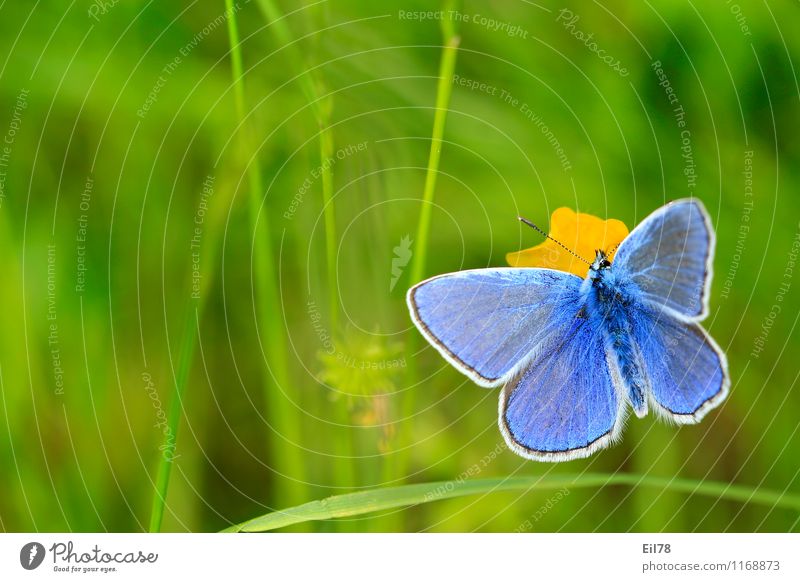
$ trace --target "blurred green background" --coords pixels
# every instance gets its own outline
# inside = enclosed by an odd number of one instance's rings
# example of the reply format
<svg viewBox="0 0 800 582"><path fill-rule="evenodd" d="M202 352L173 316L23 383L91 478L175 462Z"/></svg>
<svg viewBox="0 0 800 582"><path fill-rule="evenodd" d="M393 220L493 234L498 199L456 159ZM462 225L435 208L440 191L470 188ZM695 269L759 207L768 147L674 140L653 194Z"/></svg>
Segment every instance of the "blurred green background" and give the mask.
<svg viewBox="0 0 800 582"><path fill-rule="evenodd" d="M800 92L794 64L800 49L797 3L596 3L466 2L441 8L436 3L324 1L309 4L240 0L226 16L225 2L12 2L0 4L0 306L0 529L7 531L147 531L161 468L172 468L161 530L210 532L275 509L347 491L450 479L574 473L625 473L719 481L779 492L799 492L797 276L795 263L800 214ZM424 275L503 264L505 253L537 244L540 238L515 220L519 213L543 225L559 205L624 221L630 228L665 201L692 195L704 200L718 232L709 330L728 355L733 383L729 399L698 426L670 427L650 417L629 420L622 442L589 458L555 466L526 461L504 449L496 424L498 390L479 389L447 365L412 327L404 299L417 253L425 253ZM651 488L605 487L557 492L531 490L438 501L400 510L297 528L317 531L797 531L797 512ZM444 43L457 34L459 41L447 110L426 250L416 245ZM241 83L233 83L228 25L237 20L243 71ZM177 435L167 428L171 405L180 421ZM436 18L419 12L444 9Z"/></svg>

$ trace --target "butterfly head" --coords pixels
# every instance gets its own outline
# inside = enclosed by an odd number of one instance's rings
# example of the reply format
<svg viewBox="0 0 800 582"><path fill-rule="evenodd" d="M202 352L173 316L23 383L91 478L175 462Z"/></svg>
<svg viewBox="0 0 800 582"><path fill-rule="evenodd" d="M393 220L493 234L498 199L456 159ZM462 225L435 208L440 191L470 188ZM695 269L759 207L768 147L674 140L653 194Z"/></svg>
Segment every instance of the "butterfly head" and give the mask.
<svg viewBox="0 0 800 582"><path fill-rule="evenodd" d="M597 249L596 252L596 256L590 268L592 271L596 271L598 272L607 269L611 268L611 263L608 259L607 254L602 250Z"/></svg>

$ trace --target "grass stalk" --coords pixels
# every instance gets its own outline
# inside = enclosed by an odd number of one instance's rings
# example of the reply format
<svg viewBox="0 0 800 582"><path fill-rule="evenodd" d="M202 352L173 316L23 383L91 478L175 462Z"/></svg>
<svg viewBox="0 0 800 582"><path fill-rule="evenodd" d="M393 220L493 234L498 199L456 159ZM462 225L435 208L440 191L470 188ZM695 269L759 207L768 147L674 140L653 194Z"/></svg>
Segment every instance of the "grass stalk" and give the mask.
<svg viewBox="0 0 800 582"><path fill-rule="evenodd" d="M153 533L161 530L173 459L167 454L167 450L174 450L177 442L178 429L183 408L183 401L194 355L197 338L197 326L202 308L203 300L194 310L188 310L185 319L178 362L178 371L175 379L174 390L170 400L167 416L167 430L164 435L156 476L156 487L151 509L149 531Z"/></svg>
<svg viewBox="0 0 800 582"><path fill-rule="evenodd" d="M274 261L268 212L261 213L263 184L260 168L256 160L247 166L249 190L249 211L254 239L254 257L259 331L266 355L270 374L264 374L264 395L267 418L277 436L271 439L270 459L282 476L277 477L274 499L295 502L304 498L305 466L299 449L301 421L298 417L297 410L283 393L289 387L289 377L286 341L277 314L282 313ZM238 119L241 123L246 118L242 59L237 20L232 0L225 0L227 10L234 92ZM248 124L243 129L244 151L252 152L254 141ZM281 437L290 442L283 445Z"/></svg>
<svg viewBox="0 0 800 582"><path fill-rule="evenodd" d="M331 327L334 334L339 332L339 308L338 281L336 275L336 247L337 243L333 188L332 164L328 162L334 157L334 143L332 133L329 127L329 114L326 113L320 120L320 163L322 168L321 177L324 211L327 278Z"/></svg>
<svg viewBox="0 0 800 582"><path fill-rule="evenodd" d="M336 267L337 235L335 213L333 174L331 161L335 150L333 133L330 127L332 104L332 97L324 95L321 81L308 72L306 65L294 42L293 36L280 9L273 0L258 0L258 4L274 35L294 70L303 71L298 78L302 90L309 105L319 129L318 139L325 237L326 277L328 292L328 309L332 337L337 340L340 329L338 281ZM340 398L332 404L335 408L334 421L339 425L331 436L336 446L336 452L343 457L334 463L331 471L335 487L353 487L358 485L352 459L355 451L353 430L350 426L351 416L346 398Z"/></svg>
<svg viewBox="0 0 800 582"><path fill-rule="evenodd" d="M177 444L178 429L184 405L184 395L188 384L199 333L199 325L203 318L212 281L213 270L209 270L209 275L202 278L198 298L191 302L186 311L183 330L180 339L177 369L173 390L168 407L167 418L168 431L164 435L156 476L155 494L152 503L149 527L149 532L157 532L161 530L172 464L166 453L170 448L174 450ZM207 229L204 235L200 253L205 264L214 265L216 261L221 225L224 214L218 210L226 207L226 199L215 198L215 205L208 214Z"/></svg>
<svg viewBox="0 0 800 582"><path fill-rule="evenodd" d="M452 80L460 38L456 34L446 39L441 58L437 91L436 105L429 157L426 173L422 204L415 242L416 251L412 260L411 273L411 283L415 284L424 278L426 262L432 209L441 151L442 140L452 88Z"/></svg>
<svg viewBox="0 0 800 582"><path fill-rule="evenodd" d="M800 495L720 482L688 479L663 478L633 474L589 474L572 475L508 477L426 483L371 490L331 497L261 516L223 530L227 532L265 532L304 522L356 516L379 511L422 504L438 500L507 491L594 488L613 486L643 487L719 498L742 503L751 503L800 512Z"/></svg>
<svg viewBox="0 0 800 582"><path fill-rule="evenodd" d="M165 453L170 447L174 450L177 444L178 429L184 405L184 395L188 384L199 333L199 325L203 318L207 304L208 294L213 282L214 270L209 270L209 275L202 278L198 298L191 302L186 311L184 326L180 340L177 369L173 392L168 406L167 419L168 432L164 436L156 477L156 487L151 509L149 531L156 532L161 530L172 463ZM215 195L212 209L208 214L207 229L204 234L200 253L205 264L216 265L219 238L222 230L222 221L226 214L220 211L226 209L231 200L225 197L219 198Z"/></svg>
<svg viewBox="0 0 800 582"><path fill-rule="evenodd" d="M419 220L414 245L415 250L412 260L410 272L410 285L415 284L422 280L425 274L432 209L441 153L442 140L452 89L452 82L460 40L451 21L446 18L442 28L444 46L441 54L433 128ZM413 431L411 419L415 413L417 400L414 386L418 377L416 361L414 357L419 337L412 332L408 339L407 358L409 364L407 369L408 387L401 404L401 416L406 422L401 445L396 464L399 477L404 477L408 471L411 447L413 443ZM455 2L445 2L445 10L455 9Z"/></svg>
<svg viewBox="0 0 800 582"><path fill-rule="evenodd" d="M272 0L258 0L258 5L294 69L302 72L299 77L301 88L311 109L319 129L319 146L325 232L326 260L330 325L335 335L339 329L339 305L338 284L336 274L336 246L337 242L333 188L332 165L327 163L334 155L334 142L330 124L332 105L332 99L323 95L320 81L314 78L307 69L299 52L294 43L293 37L277 4Z"/></svg>

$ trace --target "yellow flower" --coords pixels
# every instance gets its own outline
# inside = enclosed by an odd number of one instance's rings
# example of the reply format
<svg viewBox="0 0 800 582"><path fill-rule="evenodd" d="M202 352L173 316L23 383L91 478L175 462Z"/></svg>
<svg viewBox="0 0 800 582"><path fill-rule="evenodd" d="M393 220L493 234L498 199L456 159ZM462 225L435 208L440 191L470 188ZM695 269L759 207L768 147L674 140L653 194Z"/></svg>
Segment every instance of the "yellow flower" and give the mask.
<svg viewBox="0 0 800 582"><path fill-rule="evenodd" d="M590 214L578 213L566 207L560 207L553 212L550 225L550 237L557 240L581 257L590 262L594 259L596 250L615 251L617 247L628 234L628 230L624 223L615 219L603 220ZM516 267L541 267L570 272L584 278L587 274L588 266L549 238L537 246L520 251L508 253L506 259L509 265Z"/></svg>

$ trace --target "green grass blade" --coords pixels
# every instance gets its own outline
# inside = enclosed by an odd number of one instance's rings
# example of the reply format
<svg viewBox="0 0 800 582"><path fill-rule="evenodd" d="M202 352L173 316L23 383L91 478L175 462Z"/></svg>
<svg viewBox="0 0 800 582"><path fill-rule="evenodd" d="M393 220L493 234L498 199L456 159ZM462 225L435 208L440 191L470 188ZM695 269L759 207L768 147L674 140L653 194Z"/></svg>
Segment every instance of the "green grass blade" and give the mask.
<svg viewBox="0 0 800 582"><path fill-rule="evenodd" d="M294 503L304 498L305 482L305 466L299 450L301 421L297 417L297 409L282 392L289 387L288 363L286 341L280 321L275 315L282 312L273 253L269 216L267 212L261 212L263 184L260 168L257 161L252 161L247 167L249 188L249 211L254 237L254 257L259 331L267 358L270 372L264 375L264 396L268 419L275 432L289 441L288 445L275 446L280 437L275 437L270 444L271 460L284 475L276 481L275 498L289 500ZM225 0L227 11L233 81L237 115L240 122L246 117L241 46L239 40L237 19L232 0ZM251 152L254 146L249 124L242 128L246 152Z"/></svg>
<svg viewBox="0 0 800 582"><path fill-rule="evenodd" d="M177 442L177 437L186 386L187 386L197 338L197 327L202 307L202 303L187 314L184 329L182 333L177 375L175 381L174 390L169 405L167 416L168 431L164 435L156 478L156 487L152 504L149 528L150 533L159 532L161 528L173 460L166 454L168 450L173 450Z"/></svg>
<svg viewBox="0 0 800 582"><path fill-rule="evenodd" d="M294 70L303 71L298 78L302 90L319 127L319 144L325 237L328 293L331 328L335 334L339 329L339 305L338 286L336 278L336 236L335 207L333 197L333 182L332 165L326 162L334 156L334 141L330 124L332 105L332 97L324 95L323 85L319 76L314 76L306 67L283 15L276 3L272 0L258 0L258 5L264 17L268 20L271 31L287 55L287 59Z"/></svg>
<svg viewBox="0 0 800 582"><path fill-rule="evenodd" d="M331 95L325 95L325 89L320 76L309 71L304 58L298 49L284 14L274 0L258 0L258 5L264 17L269 23L270 29L293 70L302 72L297 79L319 130L318 138L323 211L325 230L326 276L328 295L328 309L331 329L335 342L339 332L339 298L336 268L336 253L337 241L334 196L333 165L327 162L334 158L334 137L330 125L333 102ZM336 422L343 427L338 434L329 435L337 445L337 452L344 457L354 456L352 429L348 428L351 421L346 402L341 399L334 403ZM334 484L339 487L353 487L357 483L353 460L346 458L336 460L331 468ZM341 433L345 433L345 438L341 438Z"/></svg>
<svg viewBox="0 0 800 582"><path fill-rule="evenodd" d="M624 486L645 487L714 497L744 503L753 503L800 511L800 495L748 487L720 482L685 479L672 479L631 474L566 474L546 477L539 476L481 479L458 481L446 481L371 490L331 497L290 508L283 511L270 513L231 527L222 531L231 532L264 532L308 521L356 516L378 511L421 504L438 500L497 492L529 489L538 491L556 489L593 488L609 486Z"/></svg>
<svg viewBox="0 0 800 582"><path fill-rule="evenodd" d="M258 5L271 30L293 70L302 71L298 78L301 89L319 129L318 138L325 239L326 273L330 326L335 342L339 337L340 328L339 291L336 267L337 235L333 175L333 165L327 162L334 158L335 144L331 123L333 100L332 95L325 95L326 89L320 74L309 70L304 57L300 52L284 15L274 0L258 0ZM341 428L329 436L336 445L336 452L343 457L334 461L330 471L333 478L333 484L340 488L353 487L358 483L358 477L353 458L356 453L354 446L354 432L350 425L353 421L345 398L332 403L335 421Z"/></svg>
<svg viewBox="0 0 800 582"><path fill-rule="evenodd" d="M443 47L440 62L435 111L428 163L416 236L413 243L415 249L410 268L410 284L415 284L422 280L425 273L432 208L440 159L443 134L452 90L452 82L460 40L452 22L446 18L442 25ZM415 384L417 380L417 365L414 357L419 336L412 332L408 339L407 349L408 361L407 377L410 388L401 400L401 417L406 421L406 426L402 433L400 450L396 463L398 477L404 478L408 471L413 440L412 418L416 412L417 401ZM459 4L446 1L443 6L445 10L454 10Z"/></svg>
<svg viewBox="0 0 800 582"><path fill-rule="evenodd" d="M322 169L321 176L322 186L325 228L327 277L329 296L329 308L331 320L331 327L334 333L339 333L339 308L338 285L336 274L336 247L337 243L334 200L332 166L329 162L334 157L334 143L332 133L329 124L329 115L325 114L320 121L320 162Z"/></svg>
<svg viewBox="0 0 800 582"><path fill-rule="evenodd" d="M286 52L291 66L296 70L306 71L298 77L307 101L311 104L311 108L315 117L319 122L324 115L323 103L318 100L318 92L313 78L301 65L303 59L295 45L289 28L285 21L285 16L273 0L258 0L257 3L271 30L281 46Z"/></svg>
<svg viewBox="0 0 800 582"><path fill-rule="evenodd" d="M167 414L168 431L164 435L156 476L155 491L151 509L149 532L159 532L161 529L171 471L172 461L166 455L167 450L175 450L177 443L178 429L184 405L184 397L189 380L194 356L198 340L199 326L204 316L207 307L209 291L212 285L215 272L211 270L202 280L198 298L192 301L186 311L182 333L180 339L177 369L174 375L174 383ZM225 216L223 211L230 201L222 197L216 196L206 221L207 229L204 234L200 253L208 264L215 264L221 231L221 223Z"/></svg>
<svg viewBox="0 0 800 582"><path fill-rule="evenodd" d="M424 277L432 209L441 151L442 140L452 88L452 80L460 37L453 35L445 40L440 64L436 103L436 108L428 163L423 194L423 199L415 242L416 251L412 260L411 279L412 284L419 282Z"/></svg>

